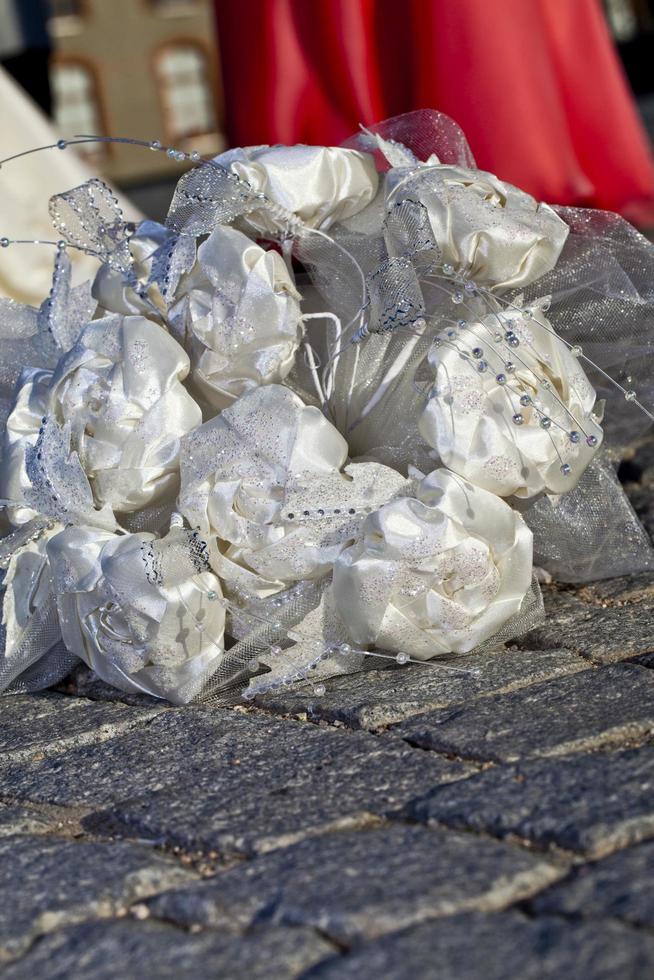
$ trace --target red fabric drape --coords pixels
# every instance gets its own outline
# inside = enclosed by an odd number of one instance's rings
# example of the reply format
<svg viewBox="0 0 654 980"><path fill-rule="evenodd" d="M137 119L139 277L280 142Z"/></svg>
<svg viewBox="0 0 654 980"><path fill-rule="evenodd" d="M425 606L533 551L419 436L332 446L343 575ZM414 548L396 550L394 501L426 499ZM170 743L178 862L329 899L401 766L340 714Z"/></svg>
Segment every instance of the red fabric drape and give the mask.
<svg viewBox="0 0 654 980"><path fill-rule="evenodd" d="M597 0L323 0L216 0L217 24L223 64L227 134L233 145L283 142L338 144L359 127L418 107L437 108L455 119L466 133L479 166L521 186L539 198L564 204L577 203L621 211L641 221L654 220L654 161Z"/></svg>

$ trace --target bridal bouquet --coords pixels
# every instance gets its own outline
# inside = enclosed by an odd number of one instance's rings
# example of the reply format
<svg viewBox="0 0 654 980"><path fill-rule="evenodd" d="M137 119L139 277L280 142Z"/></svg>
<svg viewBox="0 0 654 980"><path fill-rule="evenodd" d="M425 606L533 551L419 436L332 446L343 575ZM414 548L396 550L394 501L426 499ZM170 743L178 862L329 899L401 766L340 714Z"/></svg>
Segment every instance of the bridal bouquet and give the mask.
<svg viewBox="0 0 654 980"><path fill-rule="evenodd" d="M476 166L461 131L450 119L425 110L364 130L342 147L264 146L233 150L211 160L150 144L192 165L176 188L166 223L127 224L109 189L97 179L51 199L50 210L58 236L51 292L38 310L2 300L4 446L0 494L4 509L4 651L0 664L0 690L33 690L61 679L80 658L111 685L183 703L241 687L245 697L310 678L318 694L329 675L359 669L369 656L408 664L494 647L530 629L544 615L535 568L570 583L654 567L652 547L614 476L621 449L651 424L654 399L654 248L615 214L548 206ZM93 253L100 263L94 282L71 286L69 248Z"/></svg>

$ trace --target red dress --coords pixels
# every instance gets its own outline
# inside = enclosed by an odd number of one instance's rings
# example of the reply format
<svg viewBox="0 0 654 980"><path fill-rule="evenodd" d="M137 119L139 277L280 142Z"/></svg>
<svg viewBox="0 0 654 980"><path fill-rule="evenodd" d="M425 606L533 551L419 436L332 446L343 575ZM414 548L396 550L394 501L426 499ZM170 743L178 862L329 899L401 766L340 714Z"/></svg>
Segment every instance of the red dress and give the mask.
<svg viewBox="0 0 654 980"><path fill-rule="evenodd" d="M368 124L417 108L436 108L454 118L466 133L478 164L549 202L585 205L617 210L640 222L654 221L654 159L597 0L345 0L216 0L217 22L222 55L228 136L232 145L303 142L338 145L362 124Z"/></svg>

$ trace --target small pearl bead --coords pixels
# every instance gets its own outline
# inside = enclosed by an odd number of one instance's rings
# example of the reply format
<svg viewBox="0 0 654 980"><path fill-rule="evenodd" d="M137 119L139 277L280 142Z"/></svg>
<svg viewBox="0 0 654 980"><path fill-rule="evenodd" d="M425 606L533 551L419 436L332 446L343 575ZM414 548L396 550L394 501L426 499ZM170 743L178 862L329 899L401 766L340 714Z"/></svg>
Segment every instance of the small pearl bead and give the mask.
<svg viewBox="0 0 654 980"><path fill-rule="evenodd" d="M443 265L443 272L448 276L454 274L454 266L448 263Z"/></svg>
<svg viewBox="0 0 654 980"><path fill-rule="evenodd" d="M499 385L503 385L506 384L507 379L505 375L501 373L497 375L496 376L496 381Z"/></svg>
<svg viewBox="0 0 654 980"><path fill-rule="evenodd" d="M587 445L591 447L595 447L597 444L597 439L594 435L591 435L587 436L586 441Z"/></svg>
<svg viewBox="0 0 654 980"><path fill-rule="evenodd" d="M162 145L160 140L156 139L150 142L150 149L153 151L157 151L161 149Z"/></svg>
<svg viewBox="0 0 654 980"><path fill-rule="evenodd" d="M338 645L338 650L341 655L345 656L349 655L352 651L352 647L347 643L342 643Z"/></svg>
<svg viewBox="0 0 654 980"><path fill-rule="evenodd" d="M10 241L8 237L4 237L0 238L0 247L5 248L6 248L10 245Z"/></svg>
<svg viewBox="0 0 654 980"><path fill-rule="evenodd" d="M462 329L464 329L467 325L467 320L463 319L459 319L458 322L458 327Z"/></svg>
<svg viewBox="0 0 654 980"><path fill-rule="evenodd" d="M515 364L510 361L505 363L505 371L508 373L514 373L515 371Z"/></svg>
<svg viewBox="0 0 654 980"><path fill-rule="evenodd" d="M527 394L523 394L520 398L520 404L525 407L530 405L531 403L531 397Z"/></svg>
<svg viewBox="0 0 654 980"><path fill-rule="evenodd" d="M400 652L396 655L395 659L398 664L402 665L407 664L410 658L408 654L404 652Z"/></svg>
<svg viewBox="0 0 654 980"><path fill-rule="evenodd" d="M521 413L516 413L512 416L512 420L515 425L522 425L524 421L524 419Z"/></svg>
<svg viewBox="0 0 654 980"><path fill-rule="evenodd" d="M277 644L275 644L270 647L269 654L274 657L279 656L282 652L282 647Z"/></svg>
<svg viewBox="0 0 654 980"><path fill-rule="evenodd" d="M572 354L577 357L579 357L582 353L582 347L578 345L574 345L570 350L571 354Z"/></svg>
<svg viewBox="0 0 654 980"><path fill-rule="evenodd" d="M565 476L569 475L571 471L571 466L567 463L563 463L560 468L561 473Z"/></svg>
<svg viewBox="0 0 654 980"><path fill-rule="evenodd" d="M326 692L326 688L324 684L319 684L313 687L313 692L314 694L319 697L323 696Z"/></svg>
<svg viewBox="0 0 654 980"><path fill-rule="evenodd" d="M59 139L56 144L58 149L62 150L66 148L67 144L66 140L62 139Z"/></svg>
<svg viewBox="0 0 654 980"><path fill-rule="evenodd" d="M543 416L540 421L541 428L548 429L550 428L552 423L550 418L546 416Z"/></svg>
<svg viewBox="0 0 654 980"><path fill-rule="evenodd" d="M462 303L464 299L464 293L458 290L459 291L454 292L451 298L452 302L457 305Z"/></svg>
<svg viewBox="0 0 654 980"><path fill-rule="evenodd" d="M627 390L624 395L625 400L629 402L635 401L637 397L636 392L632 390Z"/></svg>
<svg viewBox="0 0 654 980"><path fill-rule="evenodd" d="M483 355L483 349L479 347L475 347L472 351L472 356L478 359L482 357Z"/></svg>
<svg viewBox="0 0 654 980"><path fill-rule="evenodd" d="M477 372L482 373L486 372L488 366L486 361L482 360L480 360L477 365Z"/></svg>
<svg viewBox="0 0 654 980"><path fill-rule="evenodd" d="M571 443L578 443L580 440L580 433L574 429L573 431L569 432L569 439Z"/></svg>

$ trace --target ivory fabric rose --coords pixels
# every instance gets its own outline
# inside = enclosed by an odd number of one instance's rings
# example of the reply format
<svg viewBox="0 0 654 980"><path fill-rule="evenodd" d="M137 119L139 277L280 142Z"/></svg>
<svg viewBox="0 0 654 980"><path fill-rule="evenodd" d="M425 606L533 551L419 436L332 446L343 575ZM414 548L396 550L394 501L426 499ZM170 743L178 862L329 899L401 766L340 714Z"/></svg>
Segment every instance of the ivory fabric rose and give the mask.
<svg viewBox="0 0 654 980"><path fill-rule="evenodd" d="M110 505L117 512L134 512L175 493L178 485L179 438L201 422L201 409L181 384L190 369L189 358L179 344L157 324L139 316L113 316L94 321L87 326L70 352L62 357L51 380L49 406L57 422L72 422L72 444L90 481L96 505Z"/></svg>
<svg viewBox="0 0 654 980"><path fill-rule="evenodd" d="M22 501L31 484L26 471L26 449L36 444L42 419L48 409L50 384L53 372L45 369L24 368L18 383L12 408L7 420L4 438L4 448L0 473L0 499L18 502ZM19 504L7 507L6 514L13 525L21 525L37 515L33 508Z"/></svg>
<svg viewBox="0 0 654 980"><path fill-rule="evenodd" d="M121 690L144 692L182 705L198 695L206 678L217 668L223 656L225 615L218 578L209 571L184 572L183 555L177 551L167 559L166 546L175 547L177 541L158 540L150 533L117 535L88 527L69 527L49 540L46 548L51 567L63 640L67 648L87 663L104 680ZM175 575L161 575L161 564L178 565Z"/></svg>
<svg viewBox="0 0 654 980"><path fill-rule="evenodd" d="M495 634L512 616L519 612L532 581L532 535L520 515L497 496L465 483L446 469L438 469L421 481L416 498L397 499L383 506L366 520L360 539L337 558L334 568L333 590L337 609L354 642L364 647L369 645L423 659L452 652L468 652Z"/></svg>
<svg viewBox="0 0 654 980"><path fill-rule="evenodd" d="M285 387L274 385L252 390L182 441L180 510L192 526L197 527L210 544L212 565L223 579L260 595L271 594L296 581L327 574L339 552L353 540L366 513L397 494L407 492L408 482L396 471L375 462L347 463L348 445L341 435L317 408L304 405L300 398Z"/></svg>
<svg viewBox="0 0 654 980"><path fill-rule="evenodd" d="M264 145L230 150L215 158L215 162L230 170L249 184L251 188L296 217L308 227L327 230L331 225L354 215L372 201L377 191L378 177L373 156L346 148L298 145L289 147ZM285 219L262 207L248 213L248 220L263 231L274 233L285 227Z"/></svg>
<svg viewBox="0 0 654 980"><path fill-rule="evenodd" d="M198 250L198 263L187 285L188 289L183 300L186 341L191 357L193 384L198 392L214 409L223 409L250 388L283 380L292 368L301 336L299 295L284 261L276 251L266 251L238 230L219 225Z"/></svg>
<svg viewBox="0 0 654 980"><path fill-rule="evenodd" d="M397 202L405 197L420 200L427 209L430 222L443 264L450 264L456 272L474 280L477 285L489 287L499 292L531 283L554 268L569 234L568 225L546 204L537 201L530 195L487 172L428 162L410 177L406 190L398 190ZM392 176L395 181L403 174L400 170Z"/></svg>
<svg viewBox="0 0 654 980"><path fill-rule="evenodd" d="M433 374L433 388L418 425L421 434L447 467L476 485L504 497L531 498L541 493L560 494L574 488L602 442L602 431L594 411L596 395L575 353L559 338L542 310L548 304L543 299L526 308L490 315L459 328L443 331L427 357Z"/></svg>
<svg viewBox="0 0 654 980"><path fill-rule="evenodd" d="M25 669L45 654L59 639L58 634L52 627L56 621L51 575L47 560L46 547L49 539L63 529L60 524L42 531L14 551L9 562L3 584L2 623L5 629L5 636L3 656L0 660L0 691Z"/></svg>

